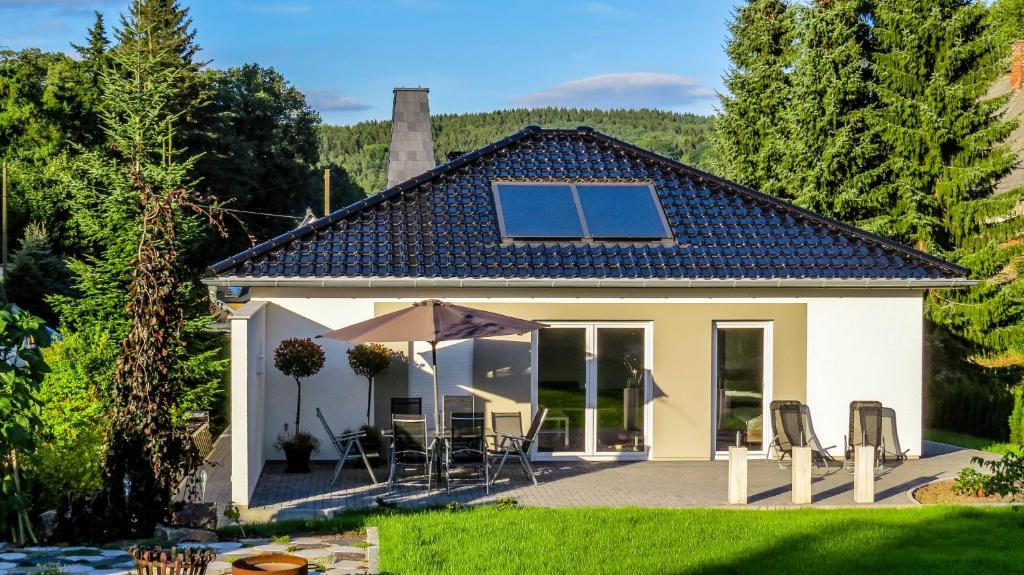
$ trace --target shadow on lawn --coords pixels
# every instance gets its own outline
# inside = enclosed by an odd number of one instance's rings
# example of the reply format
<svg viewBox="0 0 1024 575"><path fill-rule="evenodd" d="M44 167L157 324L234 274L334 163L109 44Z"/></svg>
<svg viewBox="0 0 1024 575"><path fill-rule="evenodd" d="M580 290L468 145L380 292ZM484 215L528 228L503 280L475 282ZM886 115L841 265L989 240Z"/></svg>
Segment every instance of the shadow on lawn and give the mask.
<svg viewBox="0 0 1024 575"><path fill-rule="evenodd" d="M1024 547L1019 543L1024 533L1024 514L960 507L943 508L939 518L927 514L910 525L889 520L883 510L865 510L821 530L806 530L773 540L755 551L741 550L738 558L723 562L709 562L696 568L671 572L681 575L694 573L711 574L781 573L789 575L799 573L855 574L878 573L966 573L974 574L1019 572L1024 555ZM765 513L805 513L801 511L770 511ZM843 511L819 511L826 514Z"/></svg>

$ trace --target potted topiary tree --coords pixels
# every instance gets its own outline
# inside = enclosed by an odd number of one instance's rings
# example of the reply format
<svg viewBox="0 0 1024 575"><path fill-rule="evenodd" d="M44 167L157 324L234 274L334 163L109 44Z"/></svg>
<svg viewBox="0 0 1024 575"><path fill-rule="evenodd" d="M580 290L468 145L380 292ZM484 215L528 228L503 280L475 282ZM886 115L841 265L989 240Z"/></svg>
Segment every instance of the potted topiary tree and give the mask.
<svg viewBox="0 0 1024 575"><path fill-rule="evenodd" d="M368 389L366 417L368 426L372 425L371 418L371 411L374 379L387 372L396 353L380 343L364 343L349 349L347 353L349 364L353 372L368 379Z"/></svg>
<svg viewBox="0 0 1024 575"><path fill-rule="evenodd" d="M276 446L285 452L287 464L286 472L301 473L309 472L309 462L311 454L319 448L319 440L310 434L301 431L300 425L302 378L307 378L319 373L325 362L325 355L321 347L307 338L295 338L282 341L275 351L275 367L284 374L294 378L297 386L297 400L294 432L290 435L279 435Z"/></svg>

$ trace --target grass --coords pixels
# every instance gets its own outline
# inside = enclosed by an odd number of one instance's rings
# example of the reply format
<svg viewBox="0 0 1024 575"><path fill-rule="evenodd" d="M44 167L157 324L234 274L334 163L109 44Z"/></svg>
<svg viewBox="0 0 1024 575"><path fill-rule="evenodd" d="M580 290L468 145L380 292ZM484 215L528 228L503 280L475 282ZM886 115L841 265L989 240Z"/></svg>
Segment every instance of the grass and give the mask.
<svg viewBox="0 0 1024 575"><path fill-rule="evenodd" d="M262 536L307 533L336 533L378 525L381 539L381 571L405 575L442 573L455 575L592 573L596 574L777 573L781 574L948 573L1016 573L1024 562L1024 515L1006 507L933 506L892 509L806 509L773 511L714 509L499 508L492 505L456 510L349 512L330 519L272 523L246 526ZM220 532L231 536L230 527Z"/></svg>
<svg viewBox="0 0 1024 575"><path fill-rule="evenodd" d="M454 512L438 511L371 516L367 519L380 527L382 572L407 575L423 573L468 574L643 573L647 574L724 573L834 574L895 573L991 573L1018 572L1024 559L1024 515L1005 508L932 507L899 509L761 511L710 509L558 509L524 508L500 510L492 506Z"/></svg>
<svg viewBox="0 0 1024 575"><path fill-rule="evenodd" d="M1022 447L1006 442L999 442L991 439L955 432L932 428L927 428L924 435L926 440L972 449L984 451L1000 455L1003 455L1011 451L1020 451Z"/></svg>

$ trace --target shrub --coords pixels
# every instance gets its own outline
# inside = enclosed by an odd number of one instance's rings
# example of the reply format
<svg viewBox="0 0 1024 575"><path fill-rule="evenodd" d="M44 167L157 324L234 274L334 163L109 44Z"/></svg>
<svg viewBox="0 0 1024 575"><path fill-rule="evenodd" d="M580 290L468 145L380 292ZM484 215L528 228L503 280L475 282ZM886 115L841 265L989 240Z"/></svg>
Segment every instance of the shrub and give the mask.
<svg viewBox="0 0 1024 575"><path fill-rule="evenodd" d="M1009 420L1010 435L1009 442L1016 445L1024 445L1024 388L1017 386L1013 392L1013 408Z"/></svg>
<svg viewBox="0 0 1024 575"><path fill-rule="evenodd" d="M953 492L959 495L972 496L984 496L986 482L989 476L981 473L972 467L966 467L961 470L955 479L952 488Z"/></svg>
<svg viewBox="0 0 1024 575"><path fill-rule="evenodd" d="M1016 452L1010 451L998 460L991 461L978 457L972 458L972 463L988 469L993 473L985 479L984 488L986 493L1016 499L1024 493L1024 456Z"/></svg>

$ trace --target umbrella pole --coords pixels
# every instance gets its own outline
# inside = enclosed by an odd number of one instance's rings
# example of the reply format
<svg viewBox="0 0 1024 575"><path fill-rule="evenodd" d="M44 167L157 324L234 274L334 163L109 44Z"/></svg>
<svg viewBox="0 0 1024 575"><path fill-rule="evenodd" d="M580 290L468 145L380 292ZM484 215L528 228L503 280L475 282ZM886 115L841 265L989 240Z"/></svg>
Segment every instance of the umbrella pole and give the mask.
<svg viewBox="0 0 1024 575"><path fill-rule="evenodd" d="M431 341L432 353L432 364L433 386L433 397L435 432L435 434L441 434L441 429L439 423L440 418L439 413L438 388L438 380L436 368L437 364L437 360L436 341Z"/></svg>

